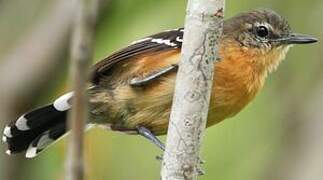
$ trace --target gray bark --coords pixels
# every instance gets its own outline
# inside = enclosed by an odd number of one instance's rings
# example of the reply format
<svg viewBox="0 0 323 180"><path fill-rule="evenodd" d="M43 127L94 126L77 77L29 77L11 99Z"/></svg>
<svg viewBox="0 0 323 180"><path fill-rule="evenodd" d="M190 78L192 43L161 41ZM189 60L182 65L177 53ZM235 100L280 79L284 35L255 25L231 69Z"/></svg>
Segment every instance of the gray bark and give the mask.
<svg viewBox="0 0 323 180"><path fill-rule="evenodd" d="M84 127L87 117L87 108L86 85L88 74L89 65L93 55L93 37L98 1L96 0L79 0L76 5L77 9L72 40L71 55L71 63L72 67L71 71L71 75L73 83L74 94L73 99L72 109L69 120L69 126L71 129L71 135L69 140L69 144L67 156L67 173L66 179L71 180L81 180L84 178L83 161L83 139Z"/></svg>
<svg viewBox="0 0 323 180"><path fill-rule="evenodd" d="M186 180L197 179L198 174L197 169L199 161L199 155L203 132L205 128L207 117L213 78L213 72L214 64L217 59L218 43L219 39L222 34L224 4L224 0L189 0L188 2L186 19L180 66L178 71L173 102L166 143L166 149L164 155L162 164L161 177L164 180Z"/></svg>

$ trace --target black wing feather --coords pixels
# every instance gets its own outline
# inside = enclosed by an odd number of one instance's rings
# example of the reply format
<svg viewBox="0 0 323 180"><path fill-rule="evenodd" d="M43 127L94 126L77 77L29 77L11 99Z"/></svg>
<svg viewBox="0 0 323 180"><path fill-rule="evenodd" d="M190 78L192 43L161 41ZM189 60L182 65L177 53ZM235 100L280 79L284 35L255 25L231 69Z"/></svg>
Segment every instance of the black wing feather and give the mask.
<svg viewBox="0 0 323 180"><path fill-rule="evenodd" d="M124 60L129 60L138 56L158 52L165 51L178 48L181 48L182 44L183 32L183 27L178 29L170 30L166 31L147 37L132 44L116 52L94 65L91 74L91 83L98 84L101 77L108 73L109 69L115 64Z"/></svg>

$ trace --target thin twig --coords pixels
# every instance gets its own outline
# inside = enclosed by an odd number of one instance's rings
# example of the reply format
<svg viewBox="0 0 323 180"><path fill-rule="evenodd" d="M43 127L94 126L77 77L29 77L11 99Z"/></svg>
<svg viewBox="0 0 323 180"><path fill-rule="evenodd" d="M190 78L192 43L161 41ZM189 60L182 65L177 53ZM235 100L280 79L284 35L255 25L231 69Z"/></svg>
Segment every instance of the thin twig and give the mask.
<svg viewBox="0 0 323 180"><path fill-rule="evenodd" d="M166 144L166 150L164 156L162 166L161 176L163 180L171 180L184 179L186 180L197 179L198 171L197 167L199 160L199 155L203 131L205 128L213 79L213 74L214 64L217 58L218 40L222 33L224 0L189 0L188 2L182 51L182 57L177 77L175 91Z"/></svg>
<svg viewBox="0 0 323 180"><path fill-rule="evenodd" d="M93 38L97 7L97 0L79 0L77 3L77 13L75 19L74 30L72 39L71 56L71 63L72 67L71 71L71 75L73 82L74 95L73 100L73 106L71 114L69 120L69 126L71 129L71 136L69 140L69 144L67 156L67 164L68 166L66 179L71 180L82 180L84 175L83 166L83 141L84 125L87 119L87 100L85 90L86 92L86 82L88 74L88 67L91 61L93 54Z"/></svg>

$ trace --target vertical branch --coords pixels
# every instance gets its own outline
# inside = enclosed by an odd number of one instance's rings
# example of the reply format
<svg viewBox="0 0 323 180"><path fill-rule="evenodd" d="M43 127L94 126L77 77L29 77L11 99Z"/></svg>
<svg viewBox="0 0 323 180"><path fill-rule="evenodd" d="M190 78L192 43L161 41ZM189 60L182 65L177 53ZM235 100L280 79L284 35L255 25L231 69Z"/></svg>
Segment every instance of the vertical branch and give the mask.
<svg viewBox="0 0 323 180"><path fill-rule="evenodd" d="M199 160L199 154L203 131L205 129L207 117L213 77L213 72L214 64L217 59L218 42L222 32L224 4L224 0L189 0L188 2L182 51L181 53L182 57L177 77L173 102L166 143L166 148L162 165L161 176L163 180L184 179L197 179L197 167Z"/></svg>
<svg viewBox="0 0 323 180"><path fill-rule="evenodd" d="M71 57L71 75L73 82L74 95L72 107L73 107L68 124L71 129L71 136L69 140L69 144L67 156L67 163L68 167L66 179L71 180L83 180L83 139L84 125L87 119L87 109L86 86L86 82L88 74L88 67L90 62L93 55L93 38L96 14L97 4L98 2L95 0L77 0L77 10L75 18L74 30L72 38Z"/></svg>

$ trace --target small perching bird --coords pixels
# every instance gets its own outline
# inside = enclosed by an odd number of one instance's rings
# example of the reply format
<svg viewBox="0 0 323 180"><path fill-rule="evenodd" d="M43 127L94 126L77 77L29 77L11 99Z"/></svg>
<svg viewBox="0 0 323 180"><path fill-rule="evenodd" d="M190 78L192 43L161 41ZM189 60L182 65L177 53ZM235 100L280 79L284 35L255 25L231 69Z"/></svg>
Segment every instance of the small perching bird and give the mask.
<svg viewBox="0 0 323 180"><path fill-rule="evenodd" d="M87 92L89 96L89 124L96 124L119 131L143 135L163 149L163 144L154 136L165 134L167 130L174 89L175 79L180 56L183 34L183 28L162 32L134 42L120 51L116 52L94 65L90 78ZM256 10L240 14L224 22L223 35L220 40L219 51L220 61L216 64L207 124L208 127L235 115L240 111L253 99L263 86L267 75L276 69L280 62L284 59L289 47L294 44L304 44L317 42L317 39L310 36L292 33L287 21L276 13L270 10ZM26 157L30 158L34 157L41 151L54 142L60 137L66 133L66 118L74 94L70 92L60 97L52 104L36 109L21 116L14 122L5 127L3 139L8 145L7 153L12 154L26 151Z"/></svg>

